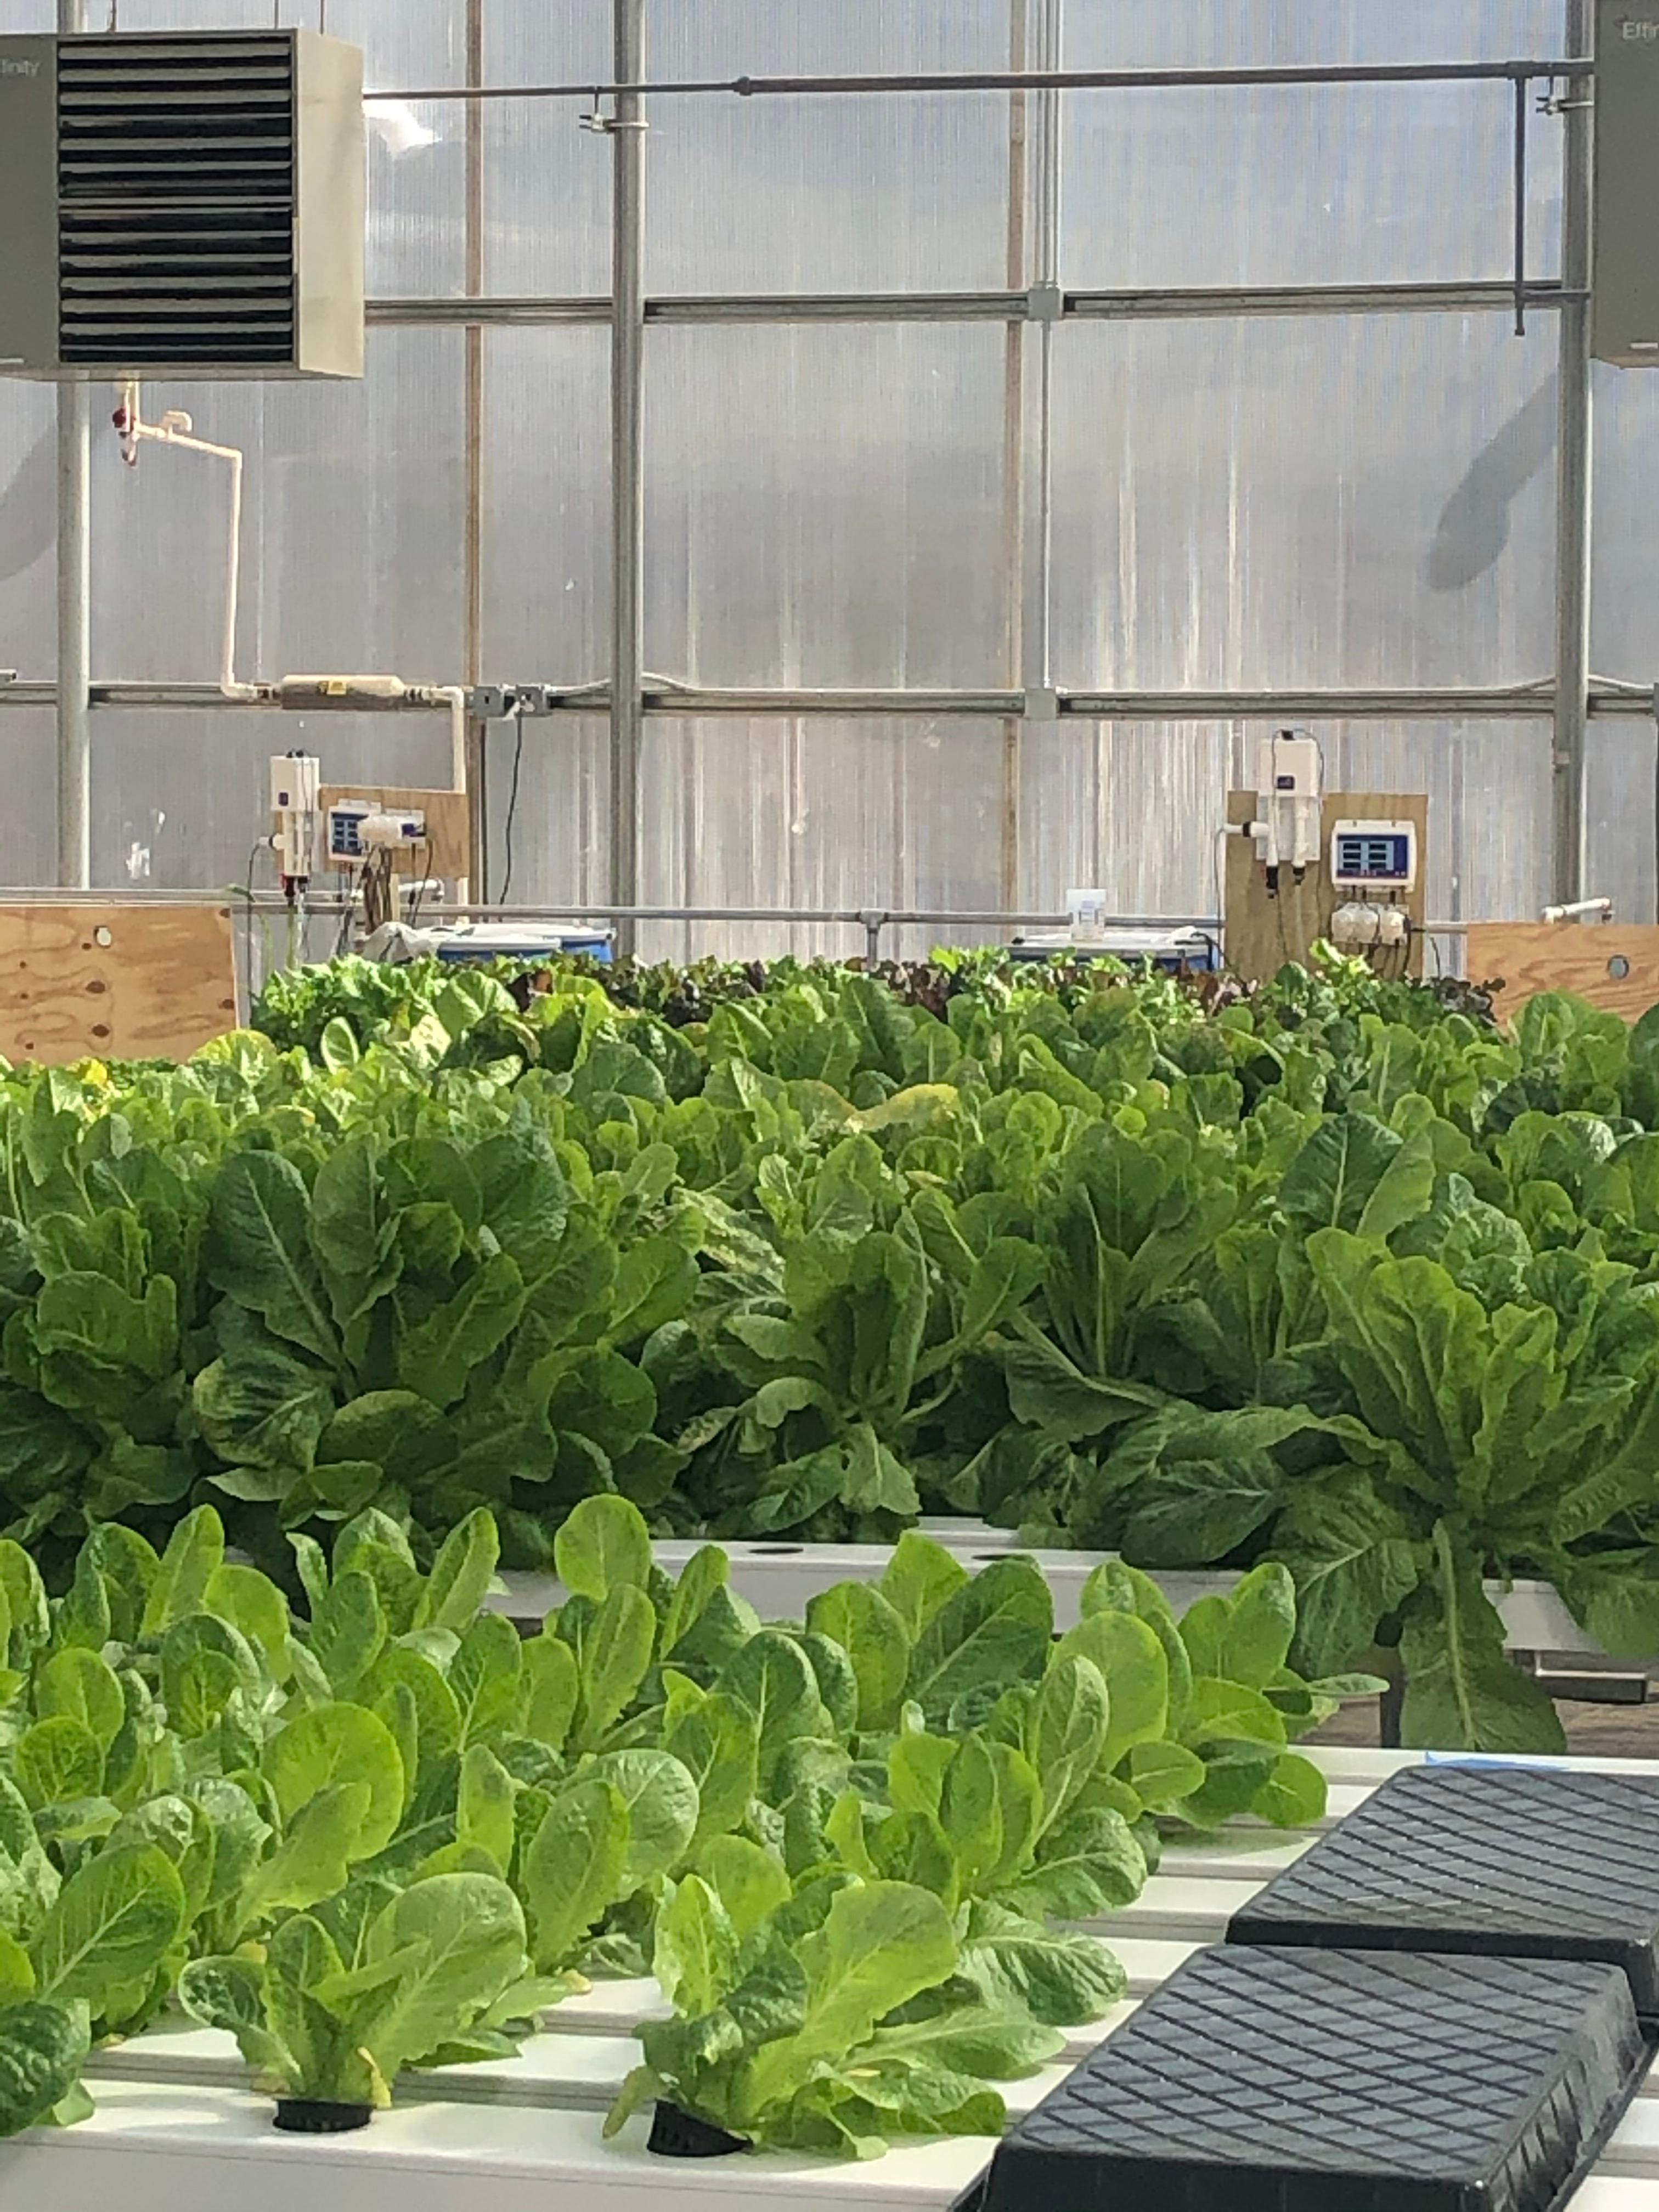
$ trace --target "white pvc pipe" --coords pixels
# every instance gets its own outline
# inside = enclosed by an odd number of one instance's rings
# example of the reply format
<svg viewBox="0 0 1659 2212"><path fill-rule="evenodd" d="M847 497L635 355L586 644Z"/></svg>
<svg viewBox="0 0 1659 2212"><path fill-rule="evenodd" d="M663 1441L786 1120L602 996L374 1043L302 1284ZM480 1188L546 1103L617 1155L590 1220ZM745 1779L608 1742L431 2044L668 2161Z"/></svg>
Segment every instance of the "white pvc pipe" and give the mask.
<svg viewBox="0 0 1659 2212"><path fill-rule="evenodd" d="M142 418L140 388L136 383L124 386L123 401L126 421L123 434L125 447L131 459L143 441L155 442L227 462L230 471L229 514L220 680L221 690L228 699L245 699L256 696L257 688L238 683L235 668L240 594L240 551L245 459L242 450L206 441L193 436L189 416L170 413L157 425L146 424Z"/></svg>
<svg viewBox="0 0 1659 2212"><path fill-rule="evenodd" d="M465 794L468 789L467 756L468 732L467 691L460 686L447 686L436 688L432 696L447 704L450 716L452 759L451 763L451 788L458 793ZM455 886L457 905L465 908L471 893L469 878L458 878Z"/></svg>

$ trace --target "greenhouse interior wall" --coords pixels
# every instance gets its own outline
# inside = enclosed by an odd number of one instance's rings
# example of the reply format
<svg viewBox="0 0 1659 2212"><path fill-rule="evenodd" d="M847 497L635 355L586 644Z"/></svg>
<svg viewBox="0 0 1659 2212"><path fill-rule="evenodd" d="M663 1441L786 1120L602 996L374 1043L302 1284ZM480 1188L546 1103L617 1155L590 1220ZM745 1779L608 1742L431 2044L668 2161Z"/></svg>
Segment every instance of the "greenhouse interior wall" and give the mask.
<svg viewBox="0 0 1659 2212"><path fill-rule="evenodd" d="M1491 82L652 101L645 150L647 297L1018 292L1052 276L1064 291L1417 284L1492 288L1482 305L1419 312L1030 320L653 320L645 338L645 666L666 686L1232 692L1552 685L1556 644L1557 311L1511 312L1514 87ZM145 396L249 456L240 673L390 671L411 682L603 684L610 676L611 148L568 100L482 103L483 222L469 256L467 106L437 101L370 118L369 289L374 300L363 384L161 386ZM1212 913L1213 835L1228 785L1251 781L1255 721L652 714L640 759L640 902L713 907L1055 911L1072 884L1099 884L1125 914ZM1515 59L1563 54L1565 0L647 0L647 76ZM268 820L268 756L297 743L319 752L329 780L444 781L442 719L115 708L93 716L92 883L115 891L241 884ZM1430 912L1444 919L1529 917L1551 896L1552 729L1547 714L1319 725L1330 786L1430 793ZM211 682L217 671L222 488L206 463L160 453L126 470L100 396L94 412L93 665L97 679ZM574 911L611 897L607 724L601 712L493 728L487 762L489 896ZM613 69L611 0L323 0L327 30L362 44L373 88L465 84L471 30L490 85L606 81ZM1659 677L1650 578L1659 551L1659 376L1595 369L1593 671L1637 688ZM48 682L56 651L52 389L0 380L0 665ZM1656 909L1654 728L1634 714L1590 724L1588 888L1642 921ZM8 765L0 881L52 883L55 758L50 706L0 714ZM639 942L653 956L860 950L856 929L651 924ZM318 22L317 0L118 0L122 30ZM1534 114L1529 137L1528 276L1546 286L1559 273L1562 123ZM588 319L464 329L470 257L485 295L587 301ZM51 29L54 0L0 0L0 32ZM477 500L478 618L469 637L469 496ZM476 457L469 468L469 343L477 347ZM887 939L914 953L949 932L918 926Z"/></svg>

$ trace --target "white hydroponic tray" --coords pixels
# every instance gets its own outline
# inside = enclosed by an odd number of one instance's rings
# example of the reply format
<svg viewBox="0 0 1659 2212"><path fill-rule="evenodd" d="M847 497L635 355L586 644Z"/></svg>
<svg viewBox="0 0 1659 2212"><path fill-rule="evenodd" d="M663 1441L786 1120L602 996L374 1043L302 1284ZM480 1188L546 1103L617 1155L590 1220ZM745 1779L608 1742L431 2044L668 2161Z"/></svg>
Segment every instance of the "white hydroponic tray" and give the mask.
<svg viewBox="0 0 1659 2212"><path fill-rule="evenodd" d="M732 1586L768 1619L799 1618L808 1599L840 1581L878 1579L891 1557L890 1547L880 1545L824 1545L794 1543L781 1540L724 1542L732 1565ZM1503 1618L1507 1647L1513 1650L1596 1653L1600 1649L1574 1620L1556 1590L1546 1583L1520 1582L1510 1585L1489 1584L1486 1590ZM923 1521L922 1530L957 1555L969 1570L1024 1549L1015 1534L971 1521ZM1072 1551L1031 1552L1054 1592L1057 1625L1062 1631L1076 1624L1082 1588L1104 1554ZM492 1602L515 1619L538 1622L565 1595L554 1577L514 1573L505 1577L507 1593ZM1231 1573L1161 1571L1154 1577L1179 1612L1203 1595L1230 1591L1238 1577ZM654 1547L659 1563L675 1574L700 1545L690 1540L664 1540Z"/></svg>
<svg viewBox="0 0 1659 2212"><path fill-rule="evenodd" d="M967 2139L901 2149L864 2166L767 2155L692 2164L655 2160L645 2153L643 2118L611 2146L600 2141L600 2114L636 2057L635 2029L660 2002L654 1984L617 1981L561 2007L521 2057L506 2065L445 2069L400 2091L400 2106L356 2136L307 2141L274 2134L270 2100L254 2094L230 2039L193 2028L157 2032L99 2056L91 2081L98 2115L72 2131L37 2131L0 2147L0 2212L683 2212L789 2206L791 2212L945 2212L989 2157L988 2142ZM1109 2033L1200 1943L1220 1939L1233 1912L1313 1838L1242 1826L1188 1851L1173 1851L1136 1905L1095 1925L1111 1942L1130 1975L1130 1996L1109 2020L1073 2033L1072 2060ZM1574 2212L1659 2212L1659 2068L1574 2203ZM1316 1755L1331 1781L1331 1820L1344 1818L1391 1773L1433 1754L1335 1748ZM1061 2075L1060 2066L1007 2092L1013 2110L1029 2109ZM1558 1761L1598 1771L1659 1772L1659 1761Z"/></svg>

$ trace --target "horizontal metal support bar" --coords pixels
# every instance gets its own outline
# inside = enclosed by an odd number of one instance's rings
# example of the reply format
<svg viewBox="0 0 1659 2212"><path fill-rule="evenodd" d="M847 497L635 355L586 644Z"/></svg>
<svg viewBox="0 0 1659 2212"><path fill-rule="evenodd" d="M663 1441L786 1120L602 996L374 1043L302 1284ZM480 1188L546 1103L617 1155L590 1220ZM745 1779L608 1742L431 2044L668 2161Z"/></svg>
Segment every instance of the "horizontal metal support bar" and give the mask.
<svg viewBox="0 0 1659 2212"><path fill-rule="evenodd" d="M854 717L871 715L908 717L962 716L1006 720L1023 716L1026 694L1018 690L956 690L942 689L730 689L693 687L658 688L647 684L647 711L659 715Z"/></svg>
<svg viewBox="0 0 1659 2212"><path fill-rule="evenodd" d="M449 917L488 914L504 921L601 921L805 923L872 927L950 925L1062 929L1070 926L1069 915L969 910L908 910L872 906L860 908L693 908L676 906L539 905L483 906L476 901L464 906L423 903L422 914ZM1213 916L1126 915L1104 916L1103 927L1164 932L1182 928L1215 929L1222 926Z"/></svg>
<svg viewBox="0 0 1659 2212"><path fill-rule="evenodd" d="M1148 722L1212 720L1371 721L1479 719L1551 719L1553 708L1553 686L1538 688L1373 690L1361 691L1066 693L1061 694L1061 719ZM1607 693L1596 695L1592 709L1598 715L1635 714L1651 721L1654 702L1646 696Z"/></svg>
<svg viewBox="0 0 1659 2212"><path fill-rule="evenodd" d="M497 921L596 921L626 919L636 921L763 922L839 926L957 926L1064 931L1072 926L1070 914L961 910L840 909L706 908L679 907L625 908L586 904L486 906L474 900L465 906L422 903L422 913L432 918L460 919L487 915ZM1154 932L1188 930L1220 932L1225 925L1217 915L1164 915L1103 916L1103 928ZM1424 934L1439 937L1466 936L1471 925L1464 921L1429 921L1423 926Z"/></svg>
<svg viewBox="0 0 1659 2212"><path fill-rule="evenodd" d="M1062 320L1202 319L1258 317L1492 313L1513 313L1517 301L1514 284L1492 282L1440 283L1088 290L1064 295ZM1026 291L664 296L646 301L647 325L725 325L1024 323L1030 319L1031 295ZM602 296L505 296L496 297L389 297L368 301L366 314L371 327L479 327L609 326L611 302ZM1545 312L1586 297L1550 283L1528 288L1527 305Z"/></svg>
<svg viewBox="0 0 1659 2212"><path fill-rule="evenodd" d="M630 82L443 86L370 91L365 100L374 102L456 103L727 94L744 98L1036 91L1125 90L1212 87L1220 88L1295 87L1566 80L1589 75L1595 65L1586 59L1472 62L1256 65L1206 68L1188 67L754 76Z"/></svg>
<svg viewBox="0 0 1659 2212"><path fill-rule="evenodd" d="M551 325L609 325L611 310L608 296L494 296L489 298L456 296L391 296L368 299L364 305L368 327L442 327L538 326Z"/></svg>
<svg viewBox="0 0 1659 2212"><path fill-rule="evenodd" d="M1021 323L1030 319L1028 293L988 292L843 295L781 295L724 297L714 295L657 298L646 302L647 324L967 322Z"/></svg>
<svg viewBox="0 0 1659 2212"><path fill-rule="evenodd" d="M1070 915L956 910L837 909L593 906L583 903L506 905L474 900L464 906L422 902L422 914L429 919L490 919L501 921L550 921L762 922L854 927L952 926L1063 930L1070 927ZM231 891L223 887L143 888L125 885L89 890L52 886L0 886L0 904L83 905L89 900L113 907L231 906L236 918L279 916L289 911L286 899L270 890ZM1104 916L1103 927L1151 931L1222 930L1222 921L1212 915L1157 915ZM356 909L356 903L324 890L304 899L304 912L319 916ZM1468 921L1426 922L1424 934L1449 938L1468 934Z"/></svg>
<svg viewBox="0 0 1659 2212"><path fill-rule="evenodd" d="M1369 690L1058 692L1060 720L1172 723L1238 720L1365 721L1551 719L1555 701L1552 685L1522 688ZM714 688L656 682L646 686L646 708L653 716L691 719L842 718L1020 719L1028 702L1023 690L933 689ZM94 708L222 713L282 711L271 687L250 685L247 696L228 698L213 684L106 680L90 687ZM306 714L447 714L447 705L428 694L396 699L318 697L306 705ZM544 687L548 714L602 718L608 710L608 686ZM1655 694L1633 688L1597 690L1590 702L1595 717L1654 720ZM56 687L47 681L0 684L0 708L51 708Z"/></svg>
<svg viewBox="0 0 1659 2212"><path fill-rule="evenodd" d="M1067 293L1065 302L1066 319L1161 319L1423 313L1514 313L1517 299L1514 283L1471 283L1286 287L1133 289ZM1583 299L1585 294L1565 295L1558 284L1541 283L1527 288L1527 305L1542 310L1559 308L1567 298Z"/></svg>

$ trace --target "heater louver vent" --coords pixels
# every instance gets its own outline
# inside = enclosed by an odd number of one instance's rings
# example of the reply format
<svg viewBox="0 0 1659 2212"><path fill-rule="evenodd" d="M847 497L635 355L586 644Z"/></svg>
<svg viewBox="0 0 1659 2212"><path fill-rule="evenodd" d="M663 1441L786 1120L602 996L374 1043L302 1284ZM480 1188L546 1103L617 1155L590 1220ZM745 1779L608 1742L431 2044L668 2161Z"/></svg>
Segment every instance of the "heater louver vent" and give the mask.
<svg viewBox="0 0 1659 2212"><path fill-rule="evenodd" d="M135 362L275 368L293 362L296 346L295 48L289 38L65 40L58 53L59 347L65 364L118 368Z"/></svg>
<svg viewBox="0 0 1659 2212"><path fill-rule="evenodd" d="M364 364L365 135L362 50L319 33L290 30L0 34L0 374L116 382L362 377Z"/></svg>

